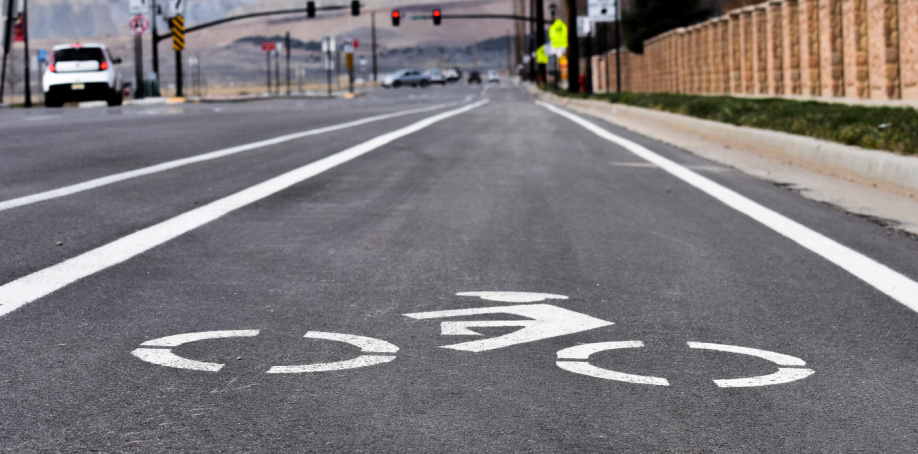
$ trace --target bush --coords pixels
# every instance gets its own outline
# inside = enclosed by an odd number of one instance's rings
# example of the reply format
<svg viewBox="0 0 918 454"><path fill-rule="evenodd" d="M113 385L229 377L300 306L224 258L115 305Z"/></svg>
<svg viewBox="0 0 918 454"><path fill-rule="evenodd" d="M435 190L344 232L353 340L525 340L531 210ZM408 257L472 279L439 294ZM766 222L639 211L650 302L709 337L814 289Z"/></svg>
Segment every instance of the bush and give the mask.
<svg viewBox="0 0 918 454"><path fill-rule="evenodd" d="M675 94L623 93L593 94L590 98L691 116L730 124L774 130L868 148L897 152L908 155L918 155L918 110L907 107L869 107L811 101L801 101L773 98L758 99L723 96L699 96ZM571 96L566 91L552 91L558 95ZM577 98L585 98L583 94L573 94Z"/></svg>

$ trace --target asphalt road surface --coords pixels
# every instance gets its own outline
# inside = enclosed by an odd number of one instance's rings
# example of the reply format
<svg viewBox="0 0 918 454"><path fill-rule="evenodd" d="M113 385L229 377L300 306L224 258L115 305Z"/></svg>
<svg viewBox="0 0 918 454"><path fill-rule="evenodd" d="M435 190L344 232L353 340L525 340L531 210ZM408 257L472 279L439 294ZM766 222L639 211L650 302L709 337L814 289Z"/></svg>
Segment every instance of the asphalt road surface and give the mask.
<svg viewBox="0 0 918 454"><path fill-rule="evenodd" d="M0 452L549 452L728 453L774 452L915 452L918 436L918 239L652 140L539 102L518 86L380 90L354 100L281 100L245 103L16 110L0 112Z"/></svg>

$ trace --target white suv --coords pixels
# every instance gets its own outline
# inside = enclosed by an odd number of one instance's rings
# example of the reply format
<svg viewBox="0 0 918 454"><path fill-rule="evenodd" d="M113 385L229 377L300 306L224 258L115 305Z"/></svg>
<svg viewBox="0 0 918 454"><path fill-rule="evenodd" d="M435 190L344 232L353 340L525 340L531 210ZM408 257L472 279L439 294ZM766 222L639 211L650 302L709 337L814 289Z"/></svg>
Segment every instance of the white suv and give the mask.
<svg viewBox="0 0 918 454"><path fill-rule="evenodd" d="M44 74L42 82L46 107L60 107L65 102L95 100L106 100L109 106L121 106L123 99L123 86L121 73L115 69L115 65L122 63L120 58L112 58L106 46L102 44L88 44L55 45L50 64Z"/></svg>

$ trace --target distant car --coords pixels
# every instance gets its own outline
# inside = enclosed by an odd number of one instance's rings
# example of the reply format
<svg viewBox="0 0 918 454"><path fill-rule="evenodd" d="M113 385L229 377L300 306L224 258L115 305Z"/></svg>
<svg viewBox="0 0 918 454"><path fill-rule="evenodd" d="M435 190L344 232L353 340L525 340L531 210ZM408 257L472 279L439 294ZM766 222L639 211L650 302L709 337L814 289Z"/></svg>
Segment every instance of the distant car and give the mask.
<svg viewBox="0 0 918 454"><path fill-rule="evenodd" d="M456 82L462 80L462 74L461 70L457 67L449 67L445 72L445 77L447 82Z"/></svg>
<svg viewBox="0 0 918 454"><path fill-rule="evenodd" d="M500 81L500 74L496 71L490 70L492 71L488 71L487 76L487 81L490 83L499 83Z"/></svg>
<svg viewBox="0 0 918 454"><path fill-rule="evenodd" d="M439 70L428 70L423 73L428 76L429 81L431 84L435 84L446 85L446 79L444 76L443 71Z"/></svg>
<svg viewBox="0 0 918 454"><path fill-rule="evenodd" d="M482 80L479 72L474 70L469 72L468 81L469 84L476 83L481 84Z"/></svg>
<svg viewBox="0 0 918 454"><path fill-rule="evenodd" d="M405 85L426 87L430 84L430 80L428 76L418 69L402 69L389 74L382 79L381 84L384 88L398 88Z"/></svg>
<svg viewBox="0 0 918 454"><path fill-rule="evenodd" d="M114 67L122 62L120 58L112 58L106 45L86 43L54 46L51 60L43 76L42 83L46 107L60 107L66 102L96 100L105 100L109 106L117 106L122 104L124 95L121 72Z"/></svg>

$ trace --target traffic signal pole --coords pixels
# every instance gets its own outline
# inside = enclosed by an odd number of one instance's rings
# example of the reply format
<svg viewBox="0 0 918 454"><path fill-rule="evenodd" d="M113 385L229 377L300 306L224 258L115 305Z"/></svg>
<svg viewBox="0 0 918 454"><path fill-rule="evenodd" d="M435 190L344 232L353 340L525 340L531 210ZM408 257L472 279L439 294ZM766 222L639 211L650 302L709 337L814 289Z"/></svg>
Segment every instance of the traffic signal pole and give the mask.
<svg viewBox="0 0 918 454"><path fill-rule="evenodd" d="M535 46L537 50L545 44L544 19L544 9L543 0L535 0L536 24L536 42ZM544 64L537 63L538 79L538 84L547 83L546 70L546 65Z"/></svg>
<svg viewBox="0 0 918 454"><path fill-rule="evenodd" d="M376 82L378 81L377 74L377 56L376 35L376 31L375 12L371 12L371 36L372 58L372 65L373 81Z"/></svg>
<svg viewBox="0 0 918 454"><path fill-rule="evenodd" d="M568 25L568 48L567 52L568 66L568 91L571 93L577 93L581 89L579 81L580 76L579 41L577 30L577 4L576 0L566 0L566 4Z"/></svg>

